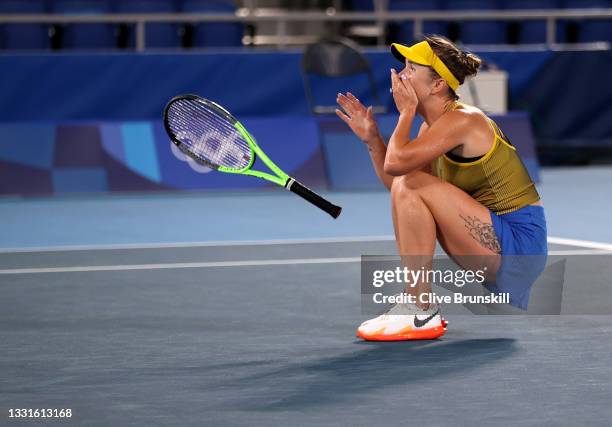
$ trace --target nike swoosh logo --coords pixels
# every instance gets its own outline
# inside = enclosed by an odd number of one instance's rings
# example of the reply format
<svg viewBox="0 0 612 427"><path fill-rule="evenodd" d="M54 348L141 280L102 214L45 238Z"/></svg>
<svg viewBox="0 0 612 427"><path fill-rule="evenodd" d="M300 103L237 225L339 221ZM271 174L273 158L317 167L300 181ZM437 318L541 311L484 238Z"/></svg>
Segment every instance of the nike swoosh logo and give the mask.
<svg viewBox="0 0 612 427"><path fill-rule="evenodd" d="M414 321L414 326L418 328L425 326L425 325L437 315L439 314L439 310L438 310L433 314L424 319L419 319L415 314Z"/></svg>

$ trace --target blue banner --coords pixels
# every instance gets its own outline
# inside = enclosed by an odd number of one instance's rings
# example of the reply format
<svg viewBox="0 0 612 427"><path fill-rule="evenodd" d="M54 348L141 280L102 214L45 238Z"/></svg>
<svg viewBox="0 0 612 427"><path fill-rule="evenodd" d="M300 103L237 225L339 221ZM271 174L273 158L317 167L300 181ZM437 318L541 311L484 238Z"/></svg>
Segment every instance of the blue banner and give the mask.
<svg viewBox="0 0 612 427"><path fill-rule="evenodd" d="M62 123L57 125L36 123L0 125L0 194L20 195L167 190L203 190L262 189L276 186L258 178L215 172L186 158L170 141L160 121L140 121L134 122ZM374 171L366 148L340 119L333 117L317 118L306 116L269 118L249 117L242 121L268 156L283 170L311 187L338 190L382 189ZM534 180L538 181L538 165L528 116L523 112L502 116L492 116L514 144ZM397 115L380 115L378 119L379 127L385 139L391 135L397 120ZM261 162L255 162L255 169L268 170ZM413 138L421 121L416 120L413 127Z"/></svg>
<svg viewBox="0 0 612 427"><path fill-rule="evenodd" d="M271 187L276 185L257 178L216 172L189 159L171 143L160 121L114 122L51 125L41 124L0 125L0 194L49 194L121 191L245 189ZM288 174L298 177L306 185L316 188L328 188L328 183L316 123L309 118L247 118L243 122L269 157ZM265 165L256 162L254 168L268 171Z"/></svg>

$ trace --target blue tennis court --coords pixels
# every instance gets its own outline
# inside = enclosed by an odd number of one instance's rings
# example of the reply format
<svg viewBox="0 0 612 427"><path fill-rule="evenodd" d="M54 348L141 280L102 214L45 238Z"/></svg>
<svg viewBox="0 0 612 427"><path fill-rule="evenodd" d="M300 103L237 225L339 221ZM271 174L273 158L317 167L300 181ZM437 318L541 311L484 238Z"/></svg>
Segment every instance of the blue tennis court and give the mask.
<svg viewBox="0 0 612 427"><path fill-rule="evenodd" d="M0 254L2 360L1 406L71 407L74 423L81 425L268 425L272 424L315 425L341 418L341 424L370 425L384 421L443 424L452 417L459 423L476 422L488 425L531 425L544 415L552 424L598 423L612 415L606 407L612 393L612 376L609 335L612 319L609 315L512 316L477 316L451 307L445 314L451 324L447 335L436 341L371 343L355 338L355 327L365 318L360 313L360 256L364 254L396 254L389 223L367 220L388 210L386 193L329 194L345 206L345 217L336 224L316 211L300 210L298 201L283 193L264 194L127 196L53 199L3 200L0 207L4 248ZM574 238L552 238L549 247L552 254L603 254L612 252L612 246L585 242L591 237L585 225L597 225L594 212L575 232ZM542 189L548 207L575 196L558 180L607 173L601 169L544 173ZM599 273L566 282L565 296L580 289L612 304L612 292L597 288ZM287 227L280 218L257 216L258 209L275 204L294 208L302 226ZM232 216L232 206L247 199L254 215ZM590 215L575 204L562 211L564 215ZM563 220L552 216L553 227Z"/></svg>

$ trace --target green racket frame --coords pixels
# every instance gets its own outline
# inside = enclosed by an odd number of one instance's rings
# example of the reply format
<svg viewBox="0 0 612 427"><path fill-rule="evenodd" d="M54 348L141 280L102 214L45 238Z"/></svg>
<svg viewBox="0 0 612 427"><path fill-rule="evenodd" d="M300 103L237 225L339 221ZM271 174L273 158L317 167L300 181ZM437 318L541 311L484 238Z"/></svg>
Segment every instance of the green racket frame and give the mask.
<svg viewBox="0 0 612 427"><path fill-rule="evenodd" d="M252 156L248 165L241 169L236 169L219 166L217 170L228 173L247 175L256 177L270 181L285 188L291 178L270 160L257 144L255 140L239 121L235 121L234 126L245 139L248 143L256 156ZM255 161L256 157L260 158L268 168L273 171L277 175L273 175L262 171L251 169Z"/></svg>
<svg viewBox="0 0 612 427"><path fill-rule="evenodd" d="M243 125L226 110L218 104L195 95L188 94L176 96L169 101L164 110L164 126L173 143L178 147L197 162L212 167L194 154L178 140L169 119L169 110L174 102L186 101L196 101L215 111L229 121L248 143L253 152L248 164L240 169L231 168L223 166L212 166L216 170L227 173L253 176L279 185L308 201L326 212L335 219L341 214L341 207L334 205L288 175L270 160ZM251 169L258 156L262 161L275 175L261 171Z"/></svg>

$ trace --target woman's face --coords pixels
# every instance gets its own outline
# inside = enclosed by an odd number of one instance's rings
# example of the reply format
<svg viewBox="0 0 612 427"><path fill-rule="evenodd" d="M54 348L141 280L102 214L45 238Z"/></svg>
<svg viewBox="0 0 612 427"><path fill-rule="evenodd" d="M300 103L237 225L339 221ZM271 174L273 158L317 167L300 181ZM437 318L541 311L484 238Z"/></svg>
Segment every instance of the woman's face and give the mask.
<svg viewBox="0 0 612 427"><path fill-rule="evenodd" d="M406 60L405 68L399 73L401 78L405 78L413 87L417 95L417 98L420 104L430 95L433 83L433 79L431 75L431 71L429 67L416 64Z"/></svg>

